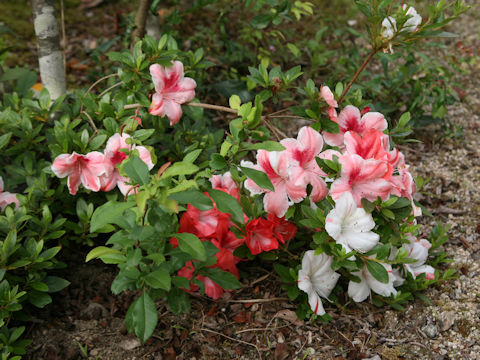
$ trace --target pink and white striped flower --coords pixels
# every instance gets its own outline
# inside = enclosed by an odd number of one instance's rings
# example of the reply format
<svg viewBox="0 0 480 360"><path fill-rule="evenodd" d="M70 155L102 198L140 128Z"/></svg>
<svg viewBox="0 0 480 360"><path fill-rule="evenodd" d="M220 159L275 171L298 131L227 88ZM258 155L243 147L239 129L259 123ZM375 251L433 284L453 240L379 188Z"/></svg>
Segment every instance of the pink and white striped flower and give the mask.
<svg viewBox="0 0 480 360"><path fill-rule="evenodd" d="M94 151L84 155L79 154L75 152L71 154L60 154L54 161L51 168L55 175L60 178L68 177L67 183L70 194L74 195L77 193L80 183L86 188L95 192L99 191L101 187L100 176L106 172L104 161L104 156L102 153Z"/></svg>
<svg viewBox="0 0 480 360"><path fill-rule="evenodd" d="M269 152L264 150L259 150L257 154L257 165L246 161L241 161L241 166L248 167L264 172L270 179L274 187L274 191L259 187L253 180L249 179L245 180L245 187L253 194L259 194L266 193L263 200L265 212L275 215L280 218L284 216L287 211L289 206L295 203L302 201L306 195L306 189L303 184L298 185L289 179L289 168L293 166L299 166L298 162L290 158L289 154L285 151L280 152L276 151Z"/></svg>
<svg viewBox="0 0 480 360"><path fill-rule="evenodd" d="M324 198L328 193L328 189L323 178L327 176L319 167L315 159L321 152L323 147L323 139L320 133L310 127L302 127L298 134L297 139L288 138L281 141L281 143L286 149L288 156L295 161L298 166L291 166L289 173L290 179L294 184L305 188L309 183L312 187L312 191L310 197L312 201L317 202Z"/></svg>
<svg viewBox="0 0 480 360"><path fill-rule="evenodd" d="M16 194L8 192L4 192L4 184L3 179L0 175L0 208L3 212L7 206L12 203L16 204L15 205L15 209L18 209L20 205L18 198L17 199Z"/></svg>
<svg viewBox="0 0 480 360"><path fill-rule="evenodd" d="M334 95L328 86L321 86L320 94L321 96L331 108L337 108L338 106L338 104L336 100L335 99Z"/></svg>
<svg viewBox="0 0 480 360"><path fill-rule="evenodd" d="M332 270L331 266L333 258L323 253L315 256L315 250L310 250L305 253L302 262L302 267L298 274L298 288L308 294L308 298L309 304L313 312L318 315L324 315L325 311L322 304L321 297L327 299L337 282L340 275Z"/></svg>
<svg viewBox="0 0 480 360"><path fill-rule="evenodd" d="M377 112L368 112L362 116L360 110L352 105L348 105L341 111L336 120L332 118L332 120L337 122L340 128L339 133L335 134L333 133L323 132L323 136L325 141L328 145L344 147L344 134L348 131L354 131L359 134L362 135L369 130L372 129L380 131L384 131L388 126L387 122L382 114Z"/></svg>
<svg viewBox="0 0 480 360"><path fill-rule="evenodd" d="M393 185L384 177L388 176L389 168L388 164L384 161L372 159L363 159L360 155L347 153L340 157L339 161L342 166L341 173L341 177L333 182L330 190L330 194L335 201L345 192L351 192L358 207L361 207L361 199L365 198L371 201L375 201L379 195L385 201L389 196Z"/></svg>
<svg viewBox="0 0 480 360"><path fill-rule="evenodd" d="M154 165L149 150L142 146L138 146L130 144L127 144L126 140L131 137L125 133L121 135L117 133L108 139L104 153L105 163L105 174L100 177L102 191L110 191L116 187L117 185L124 196L128 193L132 186L126 184L131 180L123 176L121 176L116 166L124 161L129 156L126 154L134 149L138 151L140 159L147 164L149 170L151 170Z"/></svg>
<svg viewBox="0 0 480 360"><path fill-rule="evenodd" d="M158 64L154 64L150 66L150 73L155 86L155 92L152 97L152 102L149 111L152 115L166 116L169 118L171 127L177 123L182 115L181 104L191 101L195 96L196 81L192 79L184 76L184 71L183 64L179 61L174 61L172 67L164 67Z"/></svg>

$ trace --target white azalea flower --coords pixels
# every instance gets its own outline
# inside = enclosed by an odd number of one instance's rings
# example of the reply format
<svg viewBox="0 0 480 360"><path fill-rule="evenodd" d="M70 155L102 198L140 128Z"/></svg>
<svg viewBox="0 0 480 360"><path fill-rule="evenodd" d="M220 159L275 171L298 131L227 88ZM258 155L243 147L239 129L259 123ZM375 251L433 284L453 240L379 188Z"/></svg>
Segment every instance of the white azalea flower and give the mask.
<svg viewBox="0 0 480 360"><path fill-rule="evenodd" d="M348 295L356 302L362 302L370 295L371 291L383 296L388 297L393 294L395 297L397 293L393 282L397 280L392 270L392 266L388 264L381 263L381 264L389 274L389 283L382 283L374 278L365 265L361 271L357 272L352 272L352 274L360 278L361 282L357 283L352 281L349 282L348 289Z"/></svg>
<svg viewBox="0 0 480 360"><path fill-rule="evenodd" d="M327 298L335 286L340 275L332 270L331 265L333 258L323 253L315 256L313 249L305 253L302 262L302 267L298 274L298 288L308 294L309 304L313 312L318 315L324 315L325 313L320 297Z"/></svg>
<svg viewBox="0 0 480 360"><path fill-rule="evenodd" d="M382 22L382 30L381 35L384 39L389 40L393 38L395 33L397 29L396 24L396 20L392 17L390 16L385 18Z"/></svg>
<svg viewBox="0 0 480 360"><path fill-rule="evenodd" d="M379 241L379 235L371 231L375 227L375 223L371 215L362 208L358 208L354 199L350 192L345 192L336 200L335 208L330 211L326 218L325 227L327 232L335 241L343 246L347 252L354 250L363 253L370 251Z"/></svg>
<svg viewBox="0 0 480 360"><path fill-rule="evenodd" d="M428 240L422 239L417 240L415 237L411 236L407 238L410 240L410 243L402 245L408 252L407 258L418 260L414 263L406 264L404 266L407 271L411 273L414 279L420 274L425 273L426 278L430 280L434 279L434 273L435 271L433 267L429 265L424 265L428 257L428 251L432 245Z"/></svg>
<svg viewBox="0 0 480 360"><path fill-rule="evenodd" d="M406 30L407 31L412 32L416 31L418 27L421 23L422 22L422 18L412 6L409 6L406 14L410 16L404 24L402 30ZM407 9L407 5L403 3L402 8L403 10Z"/></svg>

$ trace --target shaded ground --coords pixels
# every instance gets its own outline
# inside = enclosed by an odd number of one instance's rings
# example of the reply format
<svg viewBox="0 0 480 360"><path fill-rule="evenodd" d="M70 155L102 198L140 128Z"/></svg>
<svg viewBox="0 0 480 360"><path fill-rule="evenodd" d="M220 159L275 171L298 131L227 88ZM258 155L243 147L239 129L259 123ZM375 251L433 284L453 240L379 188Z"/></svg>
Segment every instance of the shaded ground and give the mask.
<svg viewBox="0 0 480 360"><path fill-rule="evenodd" d="M64 276L73 284L55 296L53 305L36 315L36 322L29 330L28 336L33 339L27 358L32 359L139 359L339 359L480 359L480 245L479 240L480 192L480 149L479 145L480 125L480 58L476 56L467 67L468 72L463 82L466 95L462 103L449 107L449 117L464 129L464 138L449 138L439 129L429 129L424 144L412 144L402 148L414 174L433 178L424 190L431 194L420 199L434 214L433 218L421 218L425 233L439 220L451 225L450 240L446 246L448 254L454 261L451 266L458 269L458 278L426 292L433 305L427 305L419 300L408 305L404 312L377 308L367 303L356 304L350 303L344 310L326 306L326 311L334 318L329 324L301 322L294 315L295 305L285 300L276 275L261 269L250 268L242 289L225 295L220 301L214 301L201 297L192 297L192 313L188 316L172 316L162 303L157 304L160 317L159 324L153 337L143 347L133 335L126 334L122 318L135 294L128 294L114 298L108 290L117 270L112 266L106 266L99 262L83 263L86 254L79 251L73 259L63 259L72 264ZM472 9L453 30L460 34L464 46L479 47L478 6Z"/></svg>

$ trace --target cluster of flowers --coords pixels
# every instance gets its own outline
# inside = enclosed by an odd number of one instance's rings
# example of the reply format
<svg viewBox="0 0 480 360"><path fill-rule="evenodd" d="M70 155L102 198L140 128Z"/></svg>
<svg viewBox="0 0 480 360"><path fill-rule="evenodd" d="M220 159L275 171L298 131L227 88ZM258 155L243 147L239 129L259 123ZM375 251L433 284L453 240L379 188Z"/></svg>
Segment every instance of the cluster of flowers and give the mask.
<svg viewBox="0 0 480 360"><path fill-rule="evenodd" d="M320 133L309 127L304 127L300 129L297 139L285 139L280 142L286 150L273 152L259 150L257 154L257 164L244 162L242 166L248 166L265 173L271 180L275 190L263 189L250 179L246 179L245 186L252 194L264 194L264 207L267 213L282 217L291 205L305 199L307 195L307 185L311 185L310 201L312 205L328 195L335 201L335 206L326 216L325 231L348 252L354 250L363 254L373 249L380 241L379 235L372 231L376 225L372 216L363 209L361 201L364 198L374 202L378 197L385 201L391 196L405 197L411 200L415 216L421 215L421 211L413 203L415 185L403 155L398 149L390 150L389 136L382 132L387 129L387 122L382 114L366 110L362 113L354 106L346 106L337 117L337 104L329 88L325 86L321 90L321 95L330 107L328 112L331 119L337 123L340 131L336 134L326 132ZM364 301L369 295L371 290L383 296L397 295L394 287L403 283L402 273L410 272L414 277L423 272L431 280L434 275L434 269L424 264L427 258L430 245L427 241L410 238L410 242L402 246L408 251L408 257L417 261L407 266L402 272L385 262L380 262L389 274L389 282L384 284L376 280L365 266L362 271L352 273L361 280L361 283L350 281L348 293L356 301ZM319 297L327 298L340 276L331 269L333 258L325 254L314 255L314 251L308 251L303 258L298 285L301 290L307 292L312 310L317 314L325 314ZM329 178L316 163L315 157L332 160L336 157L341 165L340 176L335 179ZM324 150L324 142L332 147ZM392 256L399 250L394 248Z"/></svg>
<svg viewBox="0 0 480 360"><path fill-rule="evenodd" d="M120 174L116 166L129 157L127 154L134 150L138 151L140 159L147 164L150 171L154 165L149 150L142 146L138 146L127 144L128 134L117 134L110 137L107 143L104 153L93 151L84 155L74 152L71 154L62 154L56 157L51 168L55 175L60 178L68 177L67 183L70 194L75 195L81 183L87 189L95 192L102 191L109 192L117 186L124 196L131 192L132 186L128 184L130 180Z"/></svg>
<svg viewBox="0 0 480 360"><path fill-rule="evenodd" d="M244 214L244 221L247 222L245 236L237 237L230 229L235 224L230 220L231 215L219 211L214 201L214 206L212 210L201 211L189 204L186 211L180 219L179 233L192 233L203 241L209 241L220 250L216 255L217 261L213 266L229 272L239 278L239 273L236 265L241 259L233 255L234 250L245 243L253 255L265 251L273 250L279 248L279 242L283 244L295 236L297 228L291 223L270 214L267 219L261 218L250 220ZM230 194L238 200L240 199L237 185L233 180L229 172L222 175L214 175L210 180L213 188ZM197 275L196 279L204 283L206 295L217 300L225 291L208 277ZM195 270L193 263L189 261L177 274L191 280ZM178 246L178 239L172 238L170 242L174 247ZM199 288L191 282L189 291L195 291Z"/></svg>

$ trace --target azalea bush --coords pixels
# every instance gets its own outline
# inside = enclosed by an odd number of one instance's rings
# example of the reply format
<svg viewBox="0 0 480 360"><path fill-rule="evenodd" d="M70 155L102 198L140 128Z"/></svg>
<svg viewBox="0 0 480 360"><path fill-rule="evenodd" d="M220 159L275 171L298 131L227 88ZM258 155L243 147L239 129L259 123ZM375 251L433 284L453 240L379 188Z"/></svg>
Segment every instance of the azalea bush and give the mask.
<svg viewBox="0 0 480 360"><path fill-rule="evenodd" d="M444 228L437 226L428 238L421 238L417 219L425 210L414 199L416 185L404 155L394 145L411 132L408 111L397 118L387 118L374 108L375 99L365 99L360 88L350 91L369 62L381 51L389 52L433 34L467 8L460 1L449 7L443 0L431 8L427 21L411 6L394 6L392 1L356 1L367 20L371 52L359 65L348 83L321 84L305 75L300 65L285 69L262 62L245 74L254 96L247 100L238 93L229 97L228 105L201 102L212 90L204 81L213 64L201 48L182 52L176 40L166 33L158 42L147 36L136 44L132 51L110 52L108 56L115 64L115 72L100 79L89 88L52 101L45 89L34 96L28 86L21 97L18 92L3 95L1 143L5 148L3 173L7 189L20 195L1 193L5 257L3 293L3 341L5 352L13 352L23 329L9 326L9 317L27 301L42 308L52 300L47 292L58 291L69 283L47 272L62 265L53 258L62 246L67 247L74 242L95 246L86 257L117 266L119 271L110 288L115 295L131 290L136 296L126 315L126 327L144 342L153 334L158 318L155 301L165 301L174 314L190 311L189 293L203 294L215 300L242 286L239 268L248 269L249 262L258 261L275 269L288 296L298 303L298 317L329 319L323 304L344 306L347 297L358 303L369 298L375 304L398 308L416 296L427 300L420 292L430 285L449 279L453 272L442 267L447 260L441 246L447 239ZM275 24L296 10L275 2L273 11L257 19L256 26ZM276 125L283 121L292 124L289 137Z"/></svg>

